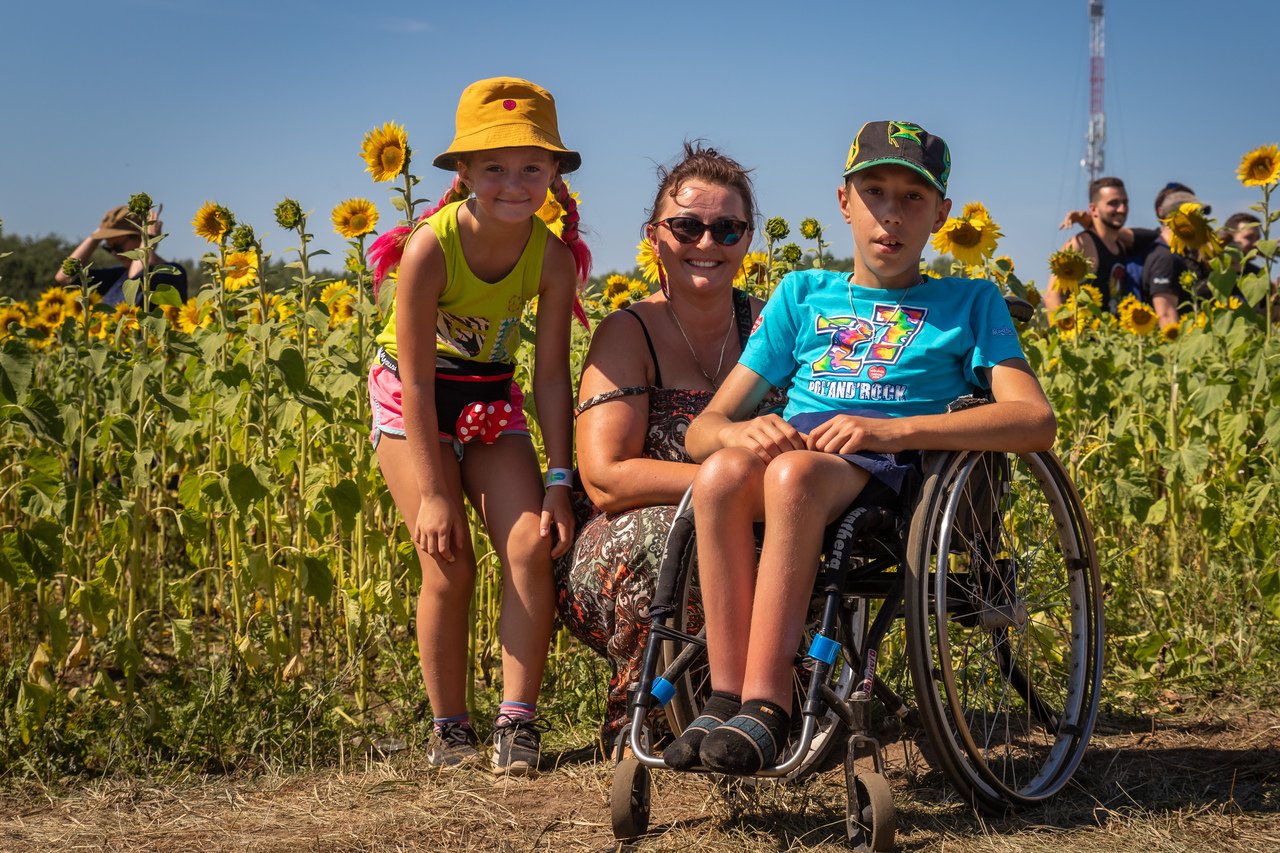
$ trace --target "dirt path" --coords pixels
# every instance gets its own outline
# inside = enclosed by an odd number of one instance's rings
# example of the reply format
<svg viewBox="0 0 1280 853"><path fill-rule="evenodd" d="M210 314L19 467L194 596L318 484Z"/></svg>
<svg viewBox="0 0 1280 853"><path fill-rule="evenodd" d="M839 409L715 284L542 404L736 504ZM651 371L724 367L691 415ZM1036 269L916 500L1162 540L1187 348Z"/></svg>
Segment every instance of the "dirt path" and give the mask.
<svg viewBox="0 0 1280 853"><path fill-rule="evenodd" d="M443 774L403 761L314 773L250 778L199 778L159 785L138 780L98 782L56 794L34 790L0 795L0 850L369 850L600 851L614 849L607 810L612 768L592 763L564 766L537 779L496 782L483 771ZM937 774L919 773L898 749L890 770L899 816L899 845L902 850L1079 851L1280 850L1280 713L1254 712L1230 716L1104 720L1072 788L1049 805L1001 821L984 820L950 797ZM637 845L636 850L838 850L842 848L843 785L840 773L828 774L806 785L747 792L729 801L705 778L655 774L653 833Z"/></svg>

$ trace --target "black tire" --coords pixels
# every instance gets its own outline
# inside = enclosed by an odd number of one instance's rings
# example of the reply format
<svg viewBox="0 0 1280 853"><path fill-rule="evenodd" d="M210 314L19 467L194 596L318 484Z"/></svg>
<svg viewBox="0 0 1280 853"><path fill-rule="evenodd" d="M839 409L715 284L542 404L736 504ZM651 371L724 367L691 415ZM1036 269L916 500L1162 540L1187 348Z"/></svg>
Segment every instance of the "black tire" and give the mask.
<svg viewBox="0 0 1280 853"><path fill-rule="evenodd" d="M896 812L889 783L881 774L870 772L856 774L852 790L847 791L846 822L847 837L855 851L889 851L893 849L896 833Z"/></svg>
<svg viewBox="0 0 1280 853"><path fill-rule="evenodd" d="M650 814L651 796L650 770L633 757L623 758L616 766L611 792L611 806L612 828L615 839L622 841L634 840L644 835L648 830Z"/></svg>
<svg viewBox="0 0 1280 853"><path fill-rule="evenodd" d="M939 765L964 798L993 813L1045 800L1064 787L1082 758L1097 716L1103 651L1103 626L1099 571L1091 533L1080 499L1057 458L1049 452L1020 455L958 451L940 456L930 470L909 531L906 606L908 656L923 729Z"/></svg>
<svg viewBox="0 0 1280 853"><path fill-rule="evenodd" d="M711 691L709 669L704 653L675 682L676 692L665 708L666 717L673 734L677 737L698 716ZM787 781L799 781L830 766L828 759L837 747L843 748L847 734L843 723L834 712L828 711L820 721L809 750L799 767L783 778ZM673 629L695 635L702 627L703 616L697 584L696 549L691 546L689 564L685 566L677 588L676 607L669 624ZM833 667L829 686L838 697L845 700L853 692L857 676L846 651ZM793 736L798 736L801 722L799 711L807 694L810 670L798 664L793 677ZM665 670L682 650L685 644L669 640L663 642L660 667ZM803 648L807 649L820 622L821 611L812 609L802 640ZM860 623L854 631L842 630L838 636L853 635L861 639L863 627ZM842 609L842 620L849 620L853 612L847 607ZM865 620L865 602L860 617ZM692 535L692 544L696 545L696 536ZM686 511L692 519L692 508Z"/></svg>

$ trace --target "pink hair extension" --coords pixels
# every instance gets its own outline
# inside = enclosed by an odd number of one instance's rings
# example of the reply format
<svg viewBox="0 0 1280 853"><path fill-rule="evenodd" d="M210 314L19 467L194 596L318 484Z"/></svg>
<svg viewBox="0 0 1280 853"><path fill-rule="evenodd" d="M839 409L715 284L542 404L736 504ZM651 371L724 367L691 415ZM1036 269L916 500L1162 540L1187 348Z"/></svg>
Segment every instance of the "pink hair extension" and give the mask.
<svg viewBox="0 0 1280 853"><path fill-rule="evenodd" d="M579 215L576 203L562 177L558 173L550 186L557 201L563 209L561 240L569 249L574 259L578 282L578 287L574 293L573 315L586 329L590 329L589 321L581 302L578 291L587 284L592 260L589 248L581 238L579 230Z"/></svg>
<svg viewBox="0 0 1280 853"><path fill-rule="evenodd" d="M374 273L374 297L376 301L380 285L390 271L400 264L407 241L413 230L411 226L400 226L386 232L375 240L368 249L367 256ZM426 219L448 204L468 196L470 191L456 176L453 182L441 197L435 206L421 214L418 218L419 222Z"/></svg>

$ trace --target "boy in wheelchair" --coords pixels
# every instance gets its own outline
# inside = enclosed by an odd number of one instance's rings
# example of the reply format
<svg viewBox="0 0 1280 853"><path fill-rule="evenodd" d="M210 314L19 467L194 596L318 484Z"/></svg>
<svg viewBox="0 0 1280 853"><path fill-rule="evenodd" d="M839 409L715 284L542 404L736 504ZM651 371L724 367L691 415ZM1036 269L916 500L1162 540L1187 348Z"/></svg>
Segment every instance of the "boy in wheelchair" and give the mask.
<svg viewBox="0 0 1280 853"><path fill-rule="evenodd" d="M662 753L668 767L748 775L773 765L783 750L790 727L793 664L819 563L823 530L862 493L893 501L923 450L982 450L1031 452L1050 449L1057 429L1053 413L1022 352L1006 305L994 283L978 280L921 277L921 253L931 234L945 223L952 205L945 195L951 160L944 140L909 122L878 121L863 125L851 147L837 201L855 243L855 270L847 274L816 269L792 273L781 281L735 369L687 432L687 449L702 465L692 487L712 692L699 717ZM782 415L747 417L772 387L784 389L790 399ZM977 388L991 391L995 403L946 414L947 403ZM762 519L766 529L757 567L753 523Z"/></svg>

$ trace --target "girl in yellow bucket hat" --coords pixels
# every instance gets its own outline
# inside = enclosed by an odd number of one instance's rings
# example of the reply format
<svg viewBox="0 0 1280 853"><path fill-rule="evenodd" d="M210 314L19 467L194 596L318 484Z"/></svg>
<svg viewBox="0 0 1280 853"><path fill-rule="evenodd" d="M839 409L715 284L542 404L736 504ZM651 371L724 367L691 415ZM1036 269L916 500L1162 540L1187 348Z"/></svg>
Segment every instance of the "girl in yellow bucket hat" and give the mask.
<svg viewBox="0 0 1280 853"><path fill-rule="evenodd" d="M572 437L569 326L578 283L586 279L590 257L579 237L577 207L560 175L579 168L581 156L561 143L551 93L522 78L492 78L467 86L459 102L454 141L433 163L458 173L446 196L411 228L398 228L380 237L369 250L377 281L399 265L394 306L378 339L379 351L369 377L374 442L380 467L417 548L424 579L416 611L420 660L434 720L428 761L441 766L475 762L478 743L465 702L468 615L476 568L463 502L465 495L481 517L502 563L503 589L499 629L503 666L503 699L494 724L492 769L499 774L524 774L536 770L544 722L535 712L555 611L551 561L570 547L574 523L570 502ZM512 377L523 308L538 297L533 389L549 464L544 482L522 410L523 393ZM556 240L538 214L551 191L565 211L561 236Z"/></svg>

